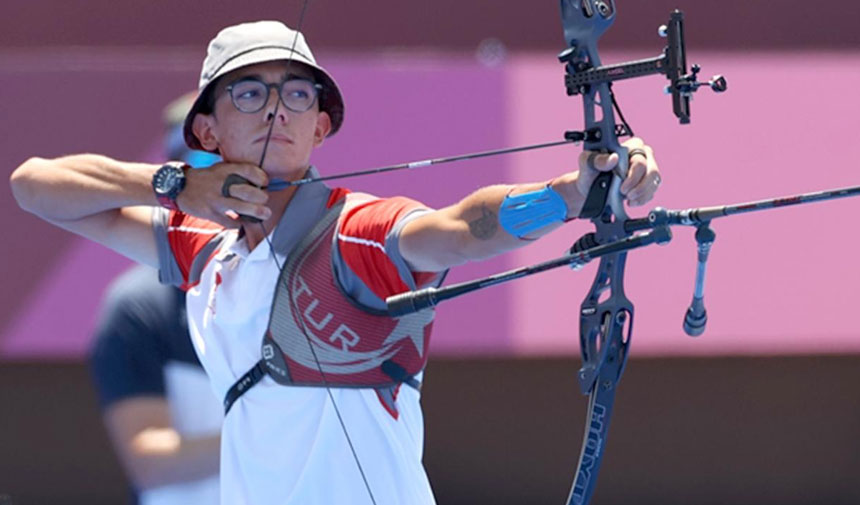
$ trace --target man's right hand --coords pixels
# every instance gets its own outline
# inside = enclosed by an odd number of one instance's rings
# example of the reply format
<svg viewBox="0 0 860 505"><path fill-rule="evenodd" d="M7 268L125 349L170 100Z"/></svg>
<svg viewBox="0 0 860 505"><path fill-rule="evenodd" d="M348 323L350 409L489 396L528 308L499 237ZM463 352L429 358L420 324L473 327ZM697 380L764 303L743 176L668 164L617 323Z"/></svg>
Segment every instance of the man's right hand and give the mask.
<svg viewBox="0 0 860 505"><path fill-rule="evenodd" d="M184 189L177 198L177 204L181 211L232 228L237 228L242 224L237 215L255 217L264 221L271 216L271 210L265 206L269 197L268 193L261 188L268 184L268 176L261 168L250 164L220 162L205 169L189 170L186 174L187 181ZM249 181L251 184L234 184L229 187L229 197L225 197L222 193L224 182L230 174L236 174Z"/></svg>

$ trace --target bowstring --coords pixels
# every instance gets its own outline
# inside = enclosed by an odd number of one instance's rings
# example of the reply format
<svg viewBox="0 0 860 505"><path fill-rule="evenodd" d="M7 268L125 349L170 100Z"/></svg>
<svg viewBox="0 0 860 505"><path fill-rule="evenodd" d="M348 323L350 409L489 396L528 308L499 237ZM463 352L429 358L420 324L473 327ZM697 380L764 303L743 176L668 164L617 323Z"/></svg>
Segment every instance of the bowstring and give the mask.
<svg viewBox="0 0 860 505"><path fill-rule="evenodd" d="M364 470L361 464L342 415L338 407L331 388L302 318L299 315L298 320L313 357L317 370L321 377L334 410L366 489L371 502L376 505L376 501L370 487ZM281 100L280 89L277 89L276 104L264 143L260 160L258 166L262 168L270 141ZM303 23L309 0L304 0L297 27L286 68L286 73L288 77L293 60L294 51ZM263 221L259 221L265 240L279 272L279 280L283 267L278 259L268 232ZM285 278L284 289L288 289Z"/></svg>

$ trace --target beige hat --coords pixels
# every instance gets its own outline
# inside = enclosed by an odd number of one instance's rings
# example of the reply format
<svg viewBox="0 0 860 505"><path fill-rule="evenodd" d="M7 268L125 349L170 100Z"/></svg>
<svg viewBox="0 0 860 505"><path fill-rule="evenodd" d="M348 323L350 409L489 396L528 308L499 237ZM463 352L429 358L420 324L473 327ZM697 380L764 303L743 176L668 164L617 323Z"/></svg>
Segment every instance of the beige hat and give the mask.
<svg viewBox="0 0 860 505"><path fill-rule="evenodd" d="M323 86L319 99L320 110L327 112L332 120L332 128L328 136L335 134L342 125L344 114L344 105L341 92L335 81L316 61L302 33L296 31L277 21L260 21L240 24L222 29L210 43L203 65L199 82L198 95L184 121L184 137L188 146L193 149L204 150L192 130L193 119L203 107L214 82L222 75L245 66L271 61L288 60L303 64L312 70L318 83Z"/></svg>

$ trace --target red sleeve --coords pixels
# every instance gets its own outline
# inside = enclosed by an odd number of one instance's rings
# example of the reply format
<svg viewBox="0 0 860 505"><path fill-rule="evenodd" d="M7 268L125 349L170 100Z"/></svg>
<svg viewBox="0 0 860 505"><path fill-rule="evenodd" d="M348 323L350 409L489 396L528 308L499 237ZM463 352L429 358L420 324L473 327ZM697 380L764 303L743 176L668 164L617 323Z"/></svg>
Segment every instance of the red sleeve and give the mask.
<svg viewBox="0 0 860 505"><path fill-rule="evenodd" d="M196 283L189 283L189 276L192 264L197 256L207 243L216 237L224 229L221 225L177 211L171 211L168 218L167 235L169 245L175 260L182 274L183 282L182 289L186 290Z"/></svg>
<svg viewBox="0 0 860 505"><path fill-rule="evenodd" d="M401 196L387 199L376 199L356 206L347 212L342 218L338 234L338 244L341 257L351 271L361 279L375 295L384 300L389 296L406 291L410 288L402 281L397 269L385 252L385 240L387 235L401 218L413 210L427 208L422 203ZM436 277L437 273L413 273L418 286Z"/></svg>

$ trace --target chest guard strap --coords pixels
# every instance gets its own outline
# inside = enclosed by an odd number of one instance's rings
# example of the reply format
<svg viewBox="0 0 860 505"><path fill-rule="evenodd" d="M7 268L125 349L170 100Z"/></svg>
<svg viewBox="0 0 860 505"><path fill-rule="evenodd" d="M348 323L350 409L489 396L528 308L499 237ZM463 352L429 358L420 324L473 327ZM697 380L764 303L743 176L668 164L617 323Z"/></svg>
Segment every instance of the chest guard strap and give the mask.
<svg viewBox="0 0 860 505"><path fill-rule="evenodd" d="M291 386L370 388L381 390L406 384L418 389L421 385L415 378L426 366L428 343L435 311L428 309L396 319L384 313L363 307L346 296L339 287L333 269L332 248L337 246L338 219L356 205L367 201L367 195L349 194L338 203L331 207L289 254L279 275L267 331L262 340L260 361L233 384L224 397L225 413L241 395L267 375L280 385Z"/></svg>

